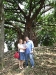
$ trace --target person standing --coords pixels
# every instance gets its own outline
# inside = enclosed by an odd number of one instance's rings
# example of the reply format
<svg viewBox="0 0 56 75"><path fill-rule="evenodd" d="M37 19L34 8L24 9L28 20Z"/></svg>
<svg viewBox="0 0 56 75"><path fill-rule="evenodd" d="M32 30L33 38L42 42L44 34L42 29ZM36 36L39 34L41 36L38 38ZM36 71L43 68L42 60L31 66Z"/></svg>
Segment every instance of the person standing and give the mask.
<svg viewBox="0 0 56 75"><path fill-rule="evenodd" d="M22 69L23 69L23 64L25 60L25 49L27 49L23 46L22 42L23 43L22 39L20 39L18 45L18 50L20 54L19 64L19 68Z"/></svg>
<svg viewBox="0 0 56 75"><path fill-rule="evenodd" d="M28 36L25 37L27 48L26 46L25 55L25 60L27 68L28 66L28 59L30 59L30 61L32 68L34 67L34 63L33 52L34 45L32 40L30 40Z"/></svg>

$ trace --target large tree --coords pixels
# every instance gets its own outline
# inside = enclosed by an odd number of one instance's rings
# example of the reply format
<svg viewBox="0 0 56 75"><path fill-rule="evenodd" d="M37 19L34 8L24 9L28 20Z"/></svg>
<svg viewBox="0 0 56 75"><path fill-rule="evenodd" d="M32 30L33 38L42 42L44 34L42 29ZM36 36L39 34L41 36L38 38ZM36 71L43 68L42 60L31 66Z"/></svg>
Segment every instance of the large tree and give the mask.
<svg viewBox="0 0 56 75"><path fill-rule="evenodd" d="M41 10L41 14L51 9L52 8L49 3L50 0L47 1L47 2L44 0L4 0L4 4L5 14L5 24L8 24L13 26L18 33L22 35L22 29L21 31L20 27L23 28L24 28L24 32L23 35L28 35L32 40L34 38L35 34L33 32L34 27L35 27L34 23L36 20L36 19L40 12ZM45 6L49 7L49 8L43 11L43 8L47 7ZM15 23L16 24L13 24L13 20ZM18 25L16 23L17 21ZM20 37L22 37L21 35ZM23 7L23 8L22 9L22 7ZM19 25L20 25L20 26L19 27ZM5 27L6 27L6 26L5 25Z"/></svg>

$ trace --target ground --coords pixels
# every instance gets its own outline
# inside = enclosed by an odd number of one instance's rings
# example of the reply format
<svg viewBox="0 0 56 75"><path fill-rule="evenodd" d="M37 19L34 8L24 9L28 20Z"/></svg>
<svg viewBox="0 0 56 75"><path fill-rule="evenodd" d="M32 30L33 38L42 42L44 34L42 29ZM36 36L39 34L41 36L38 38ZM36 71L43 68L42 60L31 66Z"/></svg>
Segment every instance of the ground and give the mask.
<svg viewBox="0 0 56 75"><path fill-rule="evenodd" d="M34 54L35 66L32 70L30 63L29 62L29 66L27 69L26 66L24 70L20 70L18 66L18 59L15 59L13 56L13 55L15 51L9 51L9 52L4 54L4 62L5 60L4 65L3 71L1 68L0 73L0 75L56 75L56 47L52 46L54 47L35 47L34 52Z"/></svg>

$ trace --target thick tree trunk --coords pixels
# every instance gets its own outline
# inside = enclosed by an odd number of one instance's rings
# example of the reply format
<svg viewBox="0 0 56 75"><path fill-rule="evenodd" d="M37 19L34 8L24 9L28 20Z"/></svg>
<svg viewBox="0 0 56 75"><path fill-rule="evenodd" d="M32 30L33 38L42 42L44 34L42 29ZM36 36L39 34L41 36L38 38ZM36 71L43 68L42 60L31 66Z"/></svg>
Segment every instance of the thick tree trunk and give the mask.
<svg viewBox="0 0 56 75"><path fill-rule="evenodd" d="M26 23L25 28L25 36L28 36L31 40L32 35L31 37L32 33L32 27L30 23Z"/></svg>
<svg viewBox="0 0 56 75"><path fill-rule="evenodd" d="M4 47L4 12L3 7L2 0L0 0L0 65L1 63L3 68L3 59Z"/></svg>
<svg viewBox="0 0 56 75"><path fill-rule="evenodd" d="M25 26L25 31L24 35L27 36L32 40L33 40L35 46L37 46L37 38L35 32L34 30L33 32L34 26L32 22L27 22Z"/></svg>
<svg viewBox="0 0 56 75"><path fill-rule="evenodd" d="M25 36L28 36L32 41L34 38L34 34L32 24L32 22L28 22L30 21L26 22L25 29Z"/></svg>

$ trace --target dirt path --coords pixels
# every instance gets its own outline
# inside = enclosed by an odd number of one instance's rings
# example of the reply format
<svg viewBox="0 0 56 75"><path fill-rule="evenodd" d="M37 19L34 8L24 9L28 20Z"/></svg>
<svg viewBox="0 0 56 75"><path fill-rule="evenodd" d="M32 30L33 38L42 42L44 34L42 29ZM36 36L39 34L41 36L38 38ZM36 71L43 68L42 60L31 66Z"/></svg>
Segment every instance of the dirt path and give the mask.
<svg viewBox="0 0 56 75"><path fill-rule="evenodd" d="M36 48L34 52L34 56L35 64L34 70L33 68L32 70L29 64L29 68L25 68L25 69L21 71L18 66L18 60L14 58L13 59L13 54L14 52L7 53L5 57L4 56L5 62L5 71L4 69L3 74L0 72L0 75L52 75L56 75L56 48L52 47L54 48L48 48L43 47L39 48Z"/></svg>

